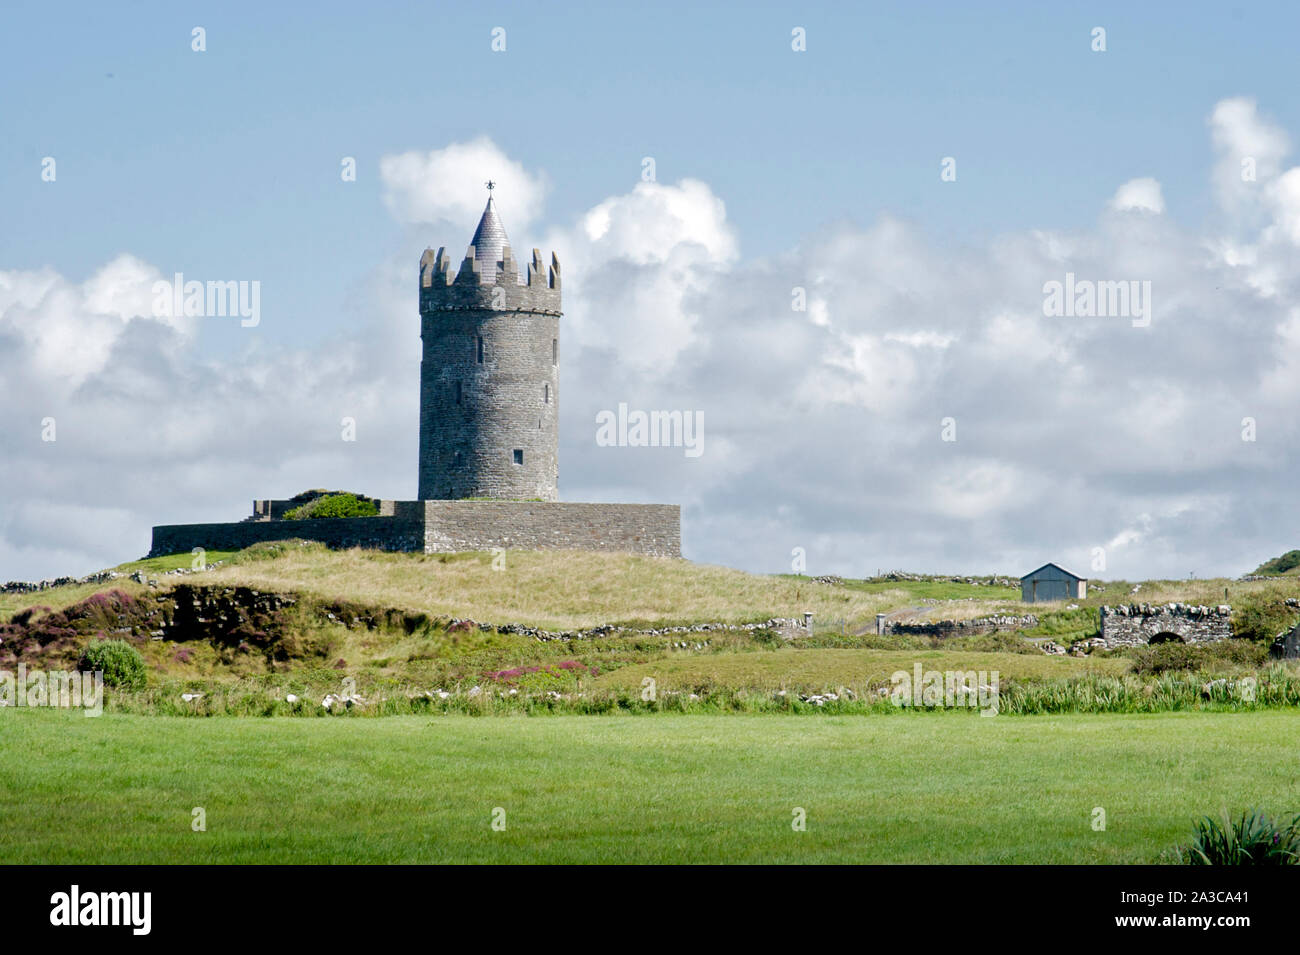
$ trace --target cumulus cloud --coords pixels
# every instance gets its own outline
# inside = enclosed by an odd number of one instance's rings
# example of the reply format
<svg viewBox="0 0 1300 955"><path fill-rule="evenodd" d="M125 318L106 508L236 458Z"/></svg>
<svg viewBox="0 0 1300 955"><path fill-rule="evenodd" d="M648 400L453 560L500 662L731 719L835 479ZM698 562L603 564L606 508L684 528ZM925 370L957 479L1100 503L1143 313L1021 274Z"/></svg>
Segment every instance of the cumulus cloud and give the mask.
<svg viewBox="0 0 1300 955"><path fill-rule="evenodd" d="M561 493L565 499L682 502L685 556L759 570L786 570L793 547L807 551L809 571L863 574L896 567L940 571L1024 571L1052 558L1097 577L1238 573L1297 542L1277 515L1292 512L1294 451L1300 436L1300 289L1294 267L1295 220L1289 217L1300 171L1284 169L1286 137L1243 99L1219 103L1209 118L1219 191L1227 161L1249 146L1264 162L1253 214L1245 216L1230 192L1222 224L1192 231L1166 215L1158 181L1139 177L1121 185L1092 229L1038 229L956 247L891 214L862 228L809 221L805 239L777 256L746 260L720 195L703 182L647 183L601 201L569 223L541 223L564 265L561 384ZM149 316L142 294L156 270L122 258L80 283L50 271L0 273L0 373L6 399L0 477L12 505L0 519L0 575L23 577L89 570L143 553L151 523L237 519L251 499L329 484L397 498L414 493L419 347L414 338L413 256L376 266L369 298L376 324L355 342L273 350L253 334L235 360L207 359L187 330ZM384 160L385 199L403 222L438 222L447 239L461 239L480 213L484 155L519 177L502 212L512 229L539 216L543 179L482 140ZM705 450L598 447L595 416L624 402L633 408L700 412ZM1154 304L1150 326L1136 328L1127 316L1048 317L1043 310L1044 285L1067 275L1093 282L1150 282ZM342 415L358 418L358 444L338 440ZM59 441L41 443L40 421L57 417ZM1249 418L1257 440L1242 441Z"/></svg>
<svg viewBox="0 0 1300 955"><path fill-rule="evenodd" d="M1121 185L1109 203L1110 208L1116 211L1139 211L1159 214L1164 212L1165 206L1160 183L1154 178L1144 177L1127 181Z"/></svg>
<svg viewBox="0 0 1300 955"><path fill-rule="evenodd" d="M22 350L37 378L73 388L105 367L114 346L132 321L156 323L186 334L194 332L194 320L154 312L154 284L162 279L159 270L129 255L120 255L79 285L67 281L51 269L25 272L0 271L0 336L10 336L22 342Z"/></svg>
<svg viewBox="0 0 1300 955"><path fill-rule="evenodd" d="M0 483L7 501L0 513L0 579L20 579L86 572L142 556L148 549L151 524L240 519L255 496L279 496L318 485L369 487L387 483L391 496L409 496L413 488L394 483L389 468L372 469L378 448L415 458L415 437L398 422L416 420L415 393L384 388L387 361L382 354L321 347L303 351L273 350L235 319L226 319L231 334L250 336L232 360L207 360L198 346L197 325L207 319L154 316L154 283L166 280L157 269L130 256L119 256L80 283L50 270L0 272L0 387L5 398L0 423ZM340 423L344 415L358 419L358 441L342 443Z"/></svg>
<svg viewBox="0 0 1300 955"><path fill-rule="evenodd" d="M1235 97L1222 100L1215 107L1209 119L1212 139L1218 155L1214 170L1214 183L1219 201L1224 210L1238 216L1249 216L1261 206L1261 184L1271 183L1279 175L1283 160L1290 150L1289 138L1283 130L1261 115L1255 99L1247 97Z"/></svg>
<svg viewBox="0 0 1300 955"><path fill-rule="evenodd" d="M686 179L674 184L639 182L631 192L604 200L585 214L575 226L556 229L547 236L546 247L561 251L566 284L566 337L588 348L610 352L641 372L669 374L679 354L694 342L702 317L695 305L698 294L735 261L738 254L735 232L726 219L725 205L704 182Z"/></svg>
<svg viewBox="0 0 1300 955"><path fill-rule="evenodd" d="M484 205L484 183L488 177L496 183L499 196L508 197L511 226L523 231L540 215L546 188L545 177L529 172L520 162L511 159L487 137L480 138L425 152L414 151L384 156L380 162L383 202L398 221L410 224L445 224L462 232L466 222L476 223Z"/></svg>

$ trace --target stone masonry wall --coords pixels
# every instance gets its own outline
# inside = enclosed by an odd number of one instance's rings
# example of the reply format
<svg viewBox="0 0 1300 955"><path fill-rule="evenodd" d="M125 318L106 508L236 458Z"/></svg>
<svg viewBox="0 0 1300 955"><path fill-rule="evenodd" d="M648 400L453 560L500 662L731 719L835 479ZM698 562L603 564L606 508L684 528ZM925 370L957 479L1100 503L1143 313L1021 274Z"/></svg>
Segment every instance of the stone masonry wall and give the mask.
<svg viewBox="0 0 1300 955"><path fill-rule="evenodd" d="M373 517L288 521L258 521L154 526L150 557L189 552L194 548L209 550L237 550L260 542L298 538L321 542L332 548L358 547L394 551L420 551L423 547L424 529L422 520Z"/></svg>
<svg viewBox="0 0 1300 955"><path fill-rule="evenodd" d="M425 501L425 552L434 553L502 547L509 549L572 549L625 552L671 557L680 557L680 507L676 505L534 502L453 501Z"/></svg>
<svg viewBox="0 0 1300 955"><path fill-rule="evenodd" d="M439 553L469 550L555 548L633 553L671 557L680 557L680 507L674 505L477 501L392 502L394 517L384 517L173 525L155 526L149 557L188 552L197 547L207 550L235 550L265 541L298 538L321 542L332 548L359 547L395 551Z"/></svg>
<svg viewBox="0 0 1300 955"><path fill-rule="evenodd" d="M1031 628L1038 625L1038 618L1033 615L998 615L964 620L945 620L925 622L883 622L882 634L899 634L925 636L944 638L982 634L1003 630L1014 630Z"/></svg>
<svg viewBox="0 0 1300 955"><path fill-rule="evenodd" d="M1155 637L1171 633L1186 643L1198 643L1231 638L1231 608L1225 604L1214 607L1175 604L1165 605L1137 604L1113 607L1105 606L1100 610L1101 636L1093 641L1107 648L1147 645Z"/></svg>

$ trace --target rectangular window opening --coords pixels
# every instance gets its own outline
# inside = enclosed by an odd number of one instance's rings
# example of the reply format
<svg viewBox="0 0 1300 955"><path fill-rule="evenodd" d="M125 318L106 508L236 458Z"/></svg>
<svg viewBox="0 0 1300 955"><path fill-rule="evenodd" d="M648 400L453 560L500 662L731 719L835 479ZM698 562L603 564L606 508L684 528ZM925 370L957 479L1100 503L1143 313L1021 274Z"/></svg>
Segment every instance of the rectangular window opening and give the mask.
<svg viewBox="0 0 1300 955"><path fill-rule="evenodd" d="M513 461L515 465L523 465L523 449L513 449Z"/></svg>
<svg viewBox="0 0 1300 955"><path fill-rule="evenodd" d="M476 357L477 363L482 364L484 361L484 342L482 336L476 336Z"/></svg>

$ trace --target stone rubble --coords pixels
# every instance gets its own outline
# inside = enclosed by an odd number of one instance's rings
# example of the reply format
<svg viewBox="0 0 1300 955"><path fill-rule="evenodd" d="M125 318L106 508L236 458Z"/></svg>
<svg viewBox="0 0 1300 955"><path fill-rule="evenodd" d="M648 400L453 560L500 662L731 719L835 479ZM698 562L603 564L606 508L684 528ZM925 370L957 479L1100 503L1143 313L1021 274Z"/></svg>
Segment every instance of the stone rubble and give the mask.
<svg viewBox="0 0 1300 955"><path fill-rule="evenodd" d="M762 623L735 624L713 623L645 629L636 629L603 624L589 629L554 631L512 623L495 625L466 618L453 618L448 623L448 629L473 627L482 631L533 637L539 642L562 641L603 638L613 636L661 636L718 632L752 632L756 630L769 629L787 633L806 630L804 620L792 618L772 618ZM674 641L673 646L680 649L703 649L710 645L708 640L702 642Z"/></svg>
<svg viewBox="0 0 1300 955"><path fill-rule="evenodd" d="M102 571L78 578L70 577L63 577L33 582L11 581L0 586L0 593L35 593L62 587L104 583L125 577L136 582L153 586L157 586L157 579L148 577L144 572L138 571L125 575L112 571ZM218 561L198 569L184 568L160 572L158 576L179 576L205 572L221 566L224 562Z"/></svg>
<svg viewBox="0 0 1300 955"><path fill-rule="evenodd" d="M920 582L930 581L935 582L961 583L976 586L1012 587L1019 588L1021 581L1009 577L993 576L983 577L930 575L893 571L889 573L866 579L870 582L893 582L897 581Z"/></svg>
<svg viewBox="0 0 1300 955"><path fill-rule="evenodd" d="M946 637L971 635L975 633L1011 629L1025 629L1037 626L1039 622L1038 617L1032 614L1023 615L994 615L966 620L945 620L929 622L886 622L884 628L885 634L901 634Z"/></svg>

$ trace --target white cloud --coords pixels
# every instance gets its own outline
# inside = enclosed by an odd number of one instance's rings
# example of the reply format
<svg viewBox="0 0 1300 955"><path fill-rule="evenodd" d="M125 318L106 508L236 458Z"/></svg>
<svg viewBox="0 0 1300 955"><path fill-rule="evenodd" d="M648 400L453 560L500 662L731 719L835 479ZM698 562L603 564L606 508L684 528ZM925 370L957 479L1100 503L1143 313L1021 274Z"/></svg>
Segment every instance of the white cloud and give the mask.
<svg viewBox="0 0 1300 955"><path fill-rule="evenodd" d="M698 293L711 285L714 276L734 263L738 256L737 241L721 200L702 182L686 179L672 185L640 181L631 192L604 200L585 214L575 228L556 229L547 238L546 247L561 251L565 279L565 335L589 347L610 350L641 371L668 372L680 353L695 343L700 324L708 320L693 303Z"/></svg>
<svg viewBox="0 0 1300 955"><path fill-rule="evenodd" d="M676 185L665 185L654 182L639 182L631 193L607 199L588 212L582 219L581 228L589 249L590 261L624 259L637 264L662 263L670 259L678 247L684 244L694 244L703 247L705 261L723 265L734 260L737 254L735 235L726 221L725 205L705 183L686 178Z"/></svg>
<svg viewBox="0 0 1300 955"><path fill-rule="evenodd" d="M524 232L540 213L546 190L545 177L530 172L519 162L509 158L487 137L480 138L425 152L411 151L382 157L380 161L383 201L398 221L410 224L446 224L462 233L467 223L476 224L486 201L485 181L495 181L500 204L507 204L510 212L507 226Z"/></svg>
<svg viewBox="0 0 1300 955"><path fill-rule="evenodd" d="M1214 170L1214 183L1219 201L1224 210L1235 216L1248 217L1256 213L1263 202L1260 186L1274 180L1280 173L1283 160L1290 150L1289 138L1283 130L1260 115L1255 99L1246 97L1234 97L1217 102L1209 120L1213 143L1219 155Z"/></svg>
<svg viewBox="0 0 1300 955"><path fill-rule="evenodd" d="M1300 334L1300 280L1294 268L1293 176L1281 167L1285 137L1237 100L1214 109L1213 140L1222 157L1247 142L1271 161L1256 219L1233 216L1222 229L1190 231L1159 213L1164 203L1155 179L1125 182L1095 228L1073 232L1043 229L955 248L890 215L862 229L810 221L800 244L771 258L745 261L722 200L704 182L643 183L545 231L564 264L560 482L564 498L682 502L687 556L761 570L783 570L793 546L807 547L810 571L861 574L897 567L942 571L1022 571L1054 557L1086 567L1093 547L1108 547L1107 577L1239 572L1297 543L1277 514L1293 510L1292 450L1300 441L1300 379L1293 356ZM147 315L151 265L123 256L80 284L49 270L0 272L0 373L6 412L0 419L0 481L11 505L0 517L0 576L27 577L86 571L143 553L151 523L238 519L251 499L329 485L395 498L414 494L419 349L414 337L414 255L378 265L366 295L376 322L344 349L336 341L273 351L254 334L234 360L209 359L186 332ZM516 189L505 209L510 226L539 216L543 178L483 140L386 160L385 199L404 222L436 223L446 238L460 240L481 209L481 179L514 169ZM700 410L705 420L705 456L687 459L679 449L596 448L593 415L622 401L637 409ZM1042 285L1069 272L1093 280L1150 280L1158 304L1149 329L1122 319L1045 318ZM338 440L342 415L358 418L359 442ZM59 442L40 442L40 421L58 417ZM1241 441L1241 418L1258 420L1258 440ZM957 441L940 439L944 416L957 418ZM794 287L807 290L808 312L791 310Z"/></svg>
<svg viewBox="0 0 1300 955"><path fill-rule="evenodd" d="M193 319L153 316L153 284L161 279L160 271L127 254L116 257L81 284L70 282L48 269L34 272L0 272L0 335L9 334L23 341L33 370L42 378L72 389L106 366L113 347L134 320L161 324L189 335L196 327Z"/></svg>
<svg viewBox="0 0 1300 955"><path fill-rule="evenodd" d="M1140 211L1160 214L1166 210L1160 183L1155 179L1148 176L1127 181L1119 187L1109 204L1110 208L1116 211Z"/></svg>

